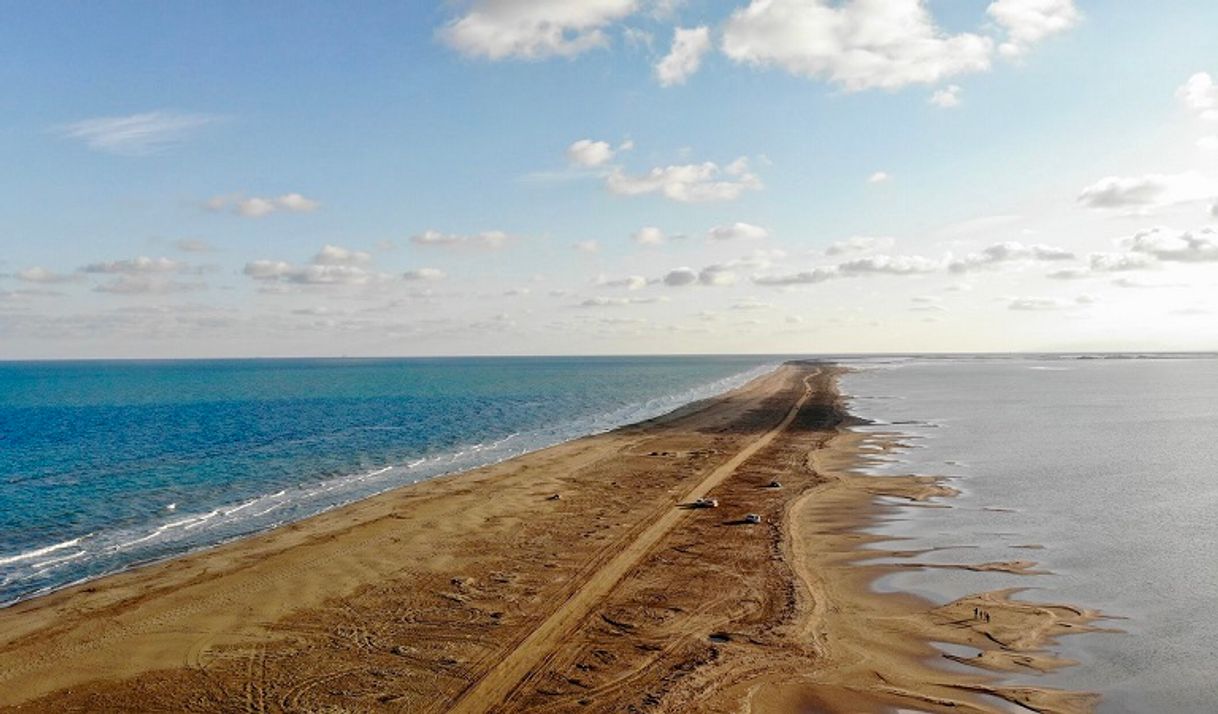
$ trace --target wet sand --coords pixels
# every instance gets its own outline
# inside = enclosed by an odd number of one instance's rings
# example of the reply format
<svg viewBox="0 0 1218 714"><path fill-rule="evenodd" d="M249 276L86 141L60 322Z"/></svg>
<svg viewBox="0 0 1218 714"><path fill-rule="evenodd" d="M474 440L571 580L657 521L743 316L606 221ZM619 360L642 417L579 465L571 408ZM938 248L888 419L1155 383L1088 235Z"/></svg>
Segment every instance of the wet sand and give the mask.
<svg viewBox="0 0 1218 714"><path fill-rule="evenodd" d="M881 549L861 530L893 509L879 495L920 503L952 492L933 478L857 476L862 436L845 428L850 422L836 391L835 366L793 363L728 394L677 411L666 417L560 445L475 471L410 486L251 538L68 589L0 611L0 707L26 711L444 711L767 712L1009 711L1008 702L1042 712L1084 712L1094 707L1095 695L1004 684L1003 673L1047 671L1068 664L1051 653L1055 637L1093 629L1098 613L1070 606L1030 604L1005 591L979 594L940 606L913 596L873 592L874 579L905 566L868 563L917 554ZM957 567L1034 573L1031 560ZM718 509L681 508L702 495L719 499ZM762 516L760 525L742 522L748 512ZM958 645L948 657L934 642Z"/></svg>

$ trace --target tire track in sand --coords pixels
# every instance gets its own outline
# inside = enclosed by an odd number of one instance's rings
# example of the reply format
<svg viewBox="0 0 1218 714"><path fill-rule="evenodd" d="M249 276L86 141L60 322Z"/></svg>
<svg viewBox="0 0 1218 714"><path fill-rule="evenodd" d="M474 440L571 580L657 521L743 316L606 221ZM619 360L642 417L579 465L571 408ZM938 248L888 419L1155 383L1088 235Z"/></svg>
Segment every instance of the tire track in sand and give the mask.
<svg viewBox="0 0 1218 714"><path fill-rule="evenodd" d="M465 690L450 709L450 714L473 714L486 712L505 701L532 670L550 654L564 637L578 625L633 567L688 514L685 510L673 508L665 513L603 567L590 575L584 584L512 650L504 654L497 664ZM734 473L743 463L768 445L791 424L812 394L811 380L821 373L820 367L802 379L804 391L777 426L764 433L726 462L714 470L682 498L680 502L689 502L704 496Z"/></svg>

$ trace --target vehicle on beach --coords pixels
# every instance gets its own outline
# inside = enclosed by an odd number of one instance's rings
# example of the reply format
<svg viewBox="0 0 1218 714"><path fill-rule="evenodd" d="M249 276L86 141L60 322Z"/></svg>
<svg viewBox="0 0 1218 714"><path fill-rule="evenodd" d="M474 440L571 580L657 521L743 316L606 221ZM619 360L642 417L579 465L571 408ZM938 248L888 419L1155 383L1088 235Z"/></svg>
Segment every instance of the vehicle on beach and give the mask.
<svg viewBox="0 0 1218 714"><path fill-rule="evenodd" d="M751 513L746 515L743 519L745 523L750 524L760 524L762 520L760 515Z"/></svg>
<svg viewBox="0 0 1218 714"><path fill-rule="evenodd" d="M768 485L767 488L774 489L778 489L782 488L782 483L776 480L772 480Z"/></svg>
<svg viewBox="0 0 1218 714"><path fill-rule="evenodd" d="M699 498L690 504L692 508L717 508L719 505L718 499L708 498Z"/></svg>

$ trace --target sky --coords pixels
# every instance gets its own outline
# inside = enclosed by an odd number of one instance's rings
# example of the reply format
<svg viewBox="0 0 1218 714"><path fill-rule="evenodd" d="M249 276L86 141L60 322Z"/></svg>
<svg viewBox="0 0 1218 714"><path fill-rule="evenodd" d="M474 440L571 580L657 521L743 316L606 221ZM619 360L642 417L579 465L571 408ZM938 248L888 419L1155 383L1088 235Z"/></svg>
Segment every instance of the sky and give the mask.
<svg viewBox="0 0 1218 714"><path fill-rule="evenodd" d="M455 0L435 3L185 2L9 3L0 17L0 151L7 169L0 176L0 359L435 355L1218 350L1218 4L1201 0L1141 3L1074 0Z"/></svg>

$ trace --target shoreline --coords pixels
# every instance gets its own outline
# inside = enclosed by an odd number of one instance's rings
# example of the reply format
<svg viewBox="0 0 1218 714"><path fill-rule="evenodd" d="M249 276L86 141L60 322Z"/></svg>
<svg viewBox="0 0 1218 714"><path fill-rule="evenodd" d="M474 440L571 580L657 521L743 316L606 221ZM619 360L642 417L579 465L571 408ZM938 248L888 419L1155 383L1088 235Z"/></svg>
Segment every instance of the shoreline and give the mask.
<svg viewBox="0 0 1218 714"><path fill-rule="evenodd" d="M280 520L264 519L247 527L232 527L203 542L187 544L169 552L153 552L91 574L31 590L10 599L0 601L0 612L11 606L104 578L195 554L269 532L401 488L413 487L423 483L495 465L564 443L651 421L725 394L776 368L782 363L761 365L677 392L663 394L580 419L581 429L572 430L549 426L522 434L518 432L487 442L454 444L449 450L431 454L407 463L391 463L261 494L239 502L213 504L211 512L172 512L177 522L204 521L215 514L224 517L266 500L274 511L282 505L290 515ZM171 523L148 523L130 531L92 532L31 550L9 554L0 560L22 561L49 550L126 533L135 543L146 542L177 524ZM337 489L343 495L333 503L311 500L312 493ZM526 441L534 439L522 449L495 450L509 442ZM370 487L359 485L388 472L390 477ZM106 544L103 550L125 550L131 543ZM274 501L287 493L286 500ZM410 473L422 466L418 474Z"/></svg>
<svg viewBox="0 0 1218 714"><path fill-rule="evenodd" d="M864 561L901 552L858 549L871 539L859 530L886 511L881 494L917 501L948 492L932 478L861 476L852 472L863 436L848 431L834 366L789 362L737 389L648 421L569 441L489 466L400 488L239 540L19 602L0 613L0 703L29 711L108 709L142 705L204 711L238 706L281 712L336 707L420 711L605 710L686 711L791 711L791 706L854 712L915 705L926 711L1002 711L988 704L994 696L1049 712L1088 712L1095 695L1003 685L995 672L1063 666L1046 651L1055 635L1088 631L1099 613L1062 606L1029 604L990 592L939 607L910 595L875 593L869 585L887 569ZM930 665L944 660L931 641L955 642L986 652L967 675ZM983 605L998 616L992 626L960 626L960 612ZM719 510L684 510L676 507L703 494L723 499ZM761 526L738 525L745 508L763 515ZM780 474L782 488L765 487Z"/></svg>

